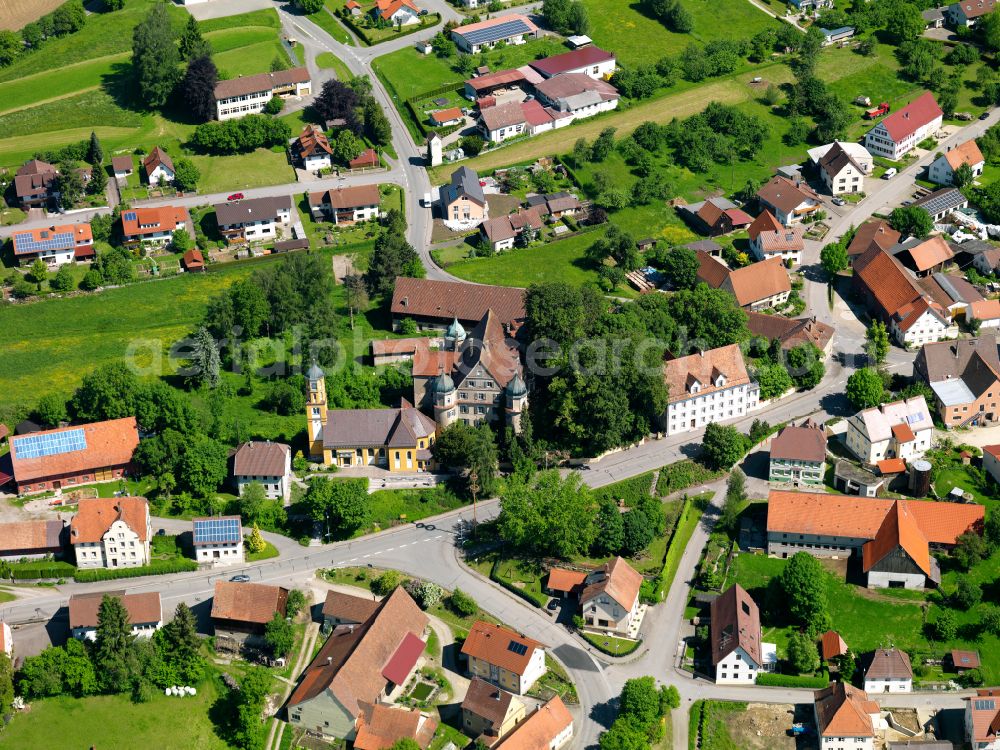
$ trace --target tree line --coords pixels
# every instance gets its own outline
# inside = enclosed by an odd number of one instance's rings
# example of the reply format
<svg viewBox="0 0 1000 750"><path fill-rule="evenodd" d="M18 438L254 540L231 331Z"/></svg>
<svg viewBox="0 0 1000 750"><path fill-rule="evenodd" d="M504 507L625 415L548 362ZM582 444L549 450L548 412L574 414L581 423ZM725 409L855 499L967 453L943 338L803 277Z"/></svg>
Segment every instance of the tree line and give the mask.
<svg viewBox="0 0 1000 750"><path fill-rule="evenodd" d="M69 0L36 21L28 23L18 32L10 30L0 30L0 68L8 67L21 57L35 53L44 46L46 41L75 33L85 26L87 17L82 0ZM124 4L124 0L105 0L104 5L106 11L119 10Z"/></svg>

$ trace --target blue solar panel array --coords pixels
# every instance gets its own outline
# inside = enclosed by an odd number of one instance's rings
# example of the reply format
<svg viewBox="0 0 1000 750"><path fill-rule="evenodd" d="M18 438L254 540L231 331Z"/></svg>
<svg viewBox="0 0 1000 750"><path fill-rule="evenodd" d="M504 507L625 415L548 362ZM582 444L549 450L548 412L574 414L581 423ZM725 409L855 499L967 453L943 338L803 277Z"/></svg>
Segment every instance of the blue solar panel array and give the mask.
<svg viewBox="0 0 1000 750"><path fill-rule="evenodd" d="M509 643L507 649L512 652L518 655L524 655L527 650L527 645L512 640Z"/></svg>
<svg viewBox="0 0 1000 750"><path fill-rule="evenodd" d="M464 37L470 45L476 45L496 41L520 34L530 33L532 29L522 20L516 19L485 28L466 32L459 27L456 31Z"/></svg>
<svg viewBox="0 0 1000 750"><path fill-rule="evenodd" d="M137 221L137 215L135 211L124 212L123 218L128 221Z"/></svg>
<svg viewBox="0 0 1000 750"><path fill-rule="evenodd" d="M214 518L194 521L193 538L194 543L234 543L240 541L241 537L240 520L235 518Z"/></svg>
<svg viewBox="0 0 1000 750"><path fill-rule="evenodd" d="M14 243L17 254L42 252L52 250L58 250L76 247L73 232L60 232L52 234L46 231L42 233L43 239L36 240L31 232L14 235Z"/></svg>
<svg viewBox="0 0 1000 750"><path fill-rule="evenodd" d="M13 443L15 458L20 460L44 457L82 450L87 447L85 435L83 427L56 433L31 435L13 438Z"/></svg>

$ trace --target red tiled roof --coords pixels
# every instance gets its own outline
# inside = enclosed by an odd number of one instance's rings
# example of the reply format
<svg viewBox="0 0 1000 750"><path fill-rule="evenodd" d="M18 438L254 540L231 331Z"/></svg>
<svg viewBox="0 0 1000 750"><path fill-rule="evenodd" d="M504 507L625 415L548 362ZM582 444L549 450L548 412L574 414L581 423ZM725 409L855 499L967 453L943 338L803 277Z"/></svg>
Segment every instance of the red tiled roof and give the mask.
<svg viewBox="0 0 1000 750"><path fill-rule="evenodd" d="M892 228L887 221L880 219L874 219L865 222L857 229L848 248L848 256L854 256L863 254L875 243L882 249L887 250L899 242L901 234Z"/></svg>
<svg viewBox="0 0 1000 750"><path fill-rule="evenodd" d="M182 260L184 267L190 270L201 268L205 266L204 258L200 250L196 249L192 249L184 253Z"/></svg>
<svg viewBox="0 0 1000 750"><path fill-rule="evenodd" d="M249 441L238 448L234 456L234 465L233 472L235 476L264 476L275 477L284 475L290 452L289 446L279 443L256 441Z"/></svg>
<svg viewBox="0 0 1000 750"><path fill-rule="evenodd" d="M421 750L426 750L432 740L438 724L436 719L424 715L416 709L380 704L364 703L356 724L357 734L352 744L355 750L385 750L404 738L413 740Z"/></svg>
<svg viewBox="0 0 1000 750"><path fill-rule="evenodd" d="M664 363L664 377L668 390L668 395L670 402L680 401L691 397L690 387L692 378L700 384L698 395L749 383L750 381L739 345L734 344L669 360ZM717 375L723 375L726 381L720 386L715 386Z"/></svg>
<svg viewBox="0 0 1000 750"><path fill-rule="evenodd" d="M777 490L769 492L767 527L768 532L781 532L873 540L895 500L888 499ZM960 535L968 531L980 531L984 517L984 509L981 505L912 500L906 502L921 532L931 544L954 545Z"/></svg>
<svg viewBox="0 0 1000 750"><path fill-rule="evenodd" d="M890 459L887 459L877 462L877 467L882 475L890 474L899 473L905 470L906 466L904 459L898 458L894 458Z"/></svg>
<svg viewBox="0 0 1000 750"><path fill-rule="evenodd" d="M11 438L12 465L16 481L21 484L43 478L86 473L99 469L124 466L131 462L133 454L140 442L135 417L124 418L31 433L31 437L64 433L82 429L86 446L80 450L72 450L54 455L25 458L19 457L19 435Z"/></svg>
<svg viewBox="0 0 1000 750"><path fill-rule="evenodd" d="M382 675L391 682L398 685L404 684L407 677L415 665L423 650L425 645L421 639L408 631L390 659L382 669Z"/></svg>
<svg viewBox="0 0 1000 750"><path fill-rule="evenodd" d="M504 738L499 745L494 746L494 750L552 750L554 740L568 728L572 726L573 718L558 694L539 708Z"/></svg>
<svg viewBox="0 0 1000 750"><path fill-rule="evenodd" d="M554 76L581 68L596 65L616 58L613 54L595 46L587 46L572 51L539 60L529 63L531 67L548 77Z"/></svg>
<svg viewBox="0 0 1000 750"><path fill-rule="evenodd" d="M149 234L174 231L177 225L189 221L189 215L187 209L182 206L162 206L158 207L141 207L122 212L122 222L123 234L127 237L139 237Z"/></svg>
<svg viewBox="0 0 1000 750"><path fill-rule="evenodd" d="M535 649L545 649L544 645L537 641L520 635L516 631L501 625L496 625L480 620L473 624L463 645L461 653L501 668L518 675L523 675L533 657ZM508 646L513 643L524 646L524 650L513 651Z"/></svg>
<svg viewBox="0 0 1000 750"><path fill-rule="evenodd" d="M783 225L777 220L771 212L765 209L761 214L756 217L748 229L749 238L753 241L761 232L768 231L780 231L784 229Z"/></svg>
<svg viewBox="0 0 1000 750"><path fill-rule="evenodd" d="M943 114L933 94L928 91L904 107L888 115L881 123L885 128L892 140L897 143L901 141Z"/></svg>
<svg viewBox="0 0 1000 750"><path fill-rule="evenodd" d="M838 632L830 630L821 635L821 653L823 661L829 661L846 653L848 649L846 644Z"/></svg>
<svg viewBox="0 0 1000 750"><path fill-rule="evenodd" d="M493 89L524 81L525 77L524 73L516 69L498 71L467 80L465 84L477 92L489 89Z"/></svg>
<svg viewBox="0 0 1000 750"><path fill-rule="evenodd" d="M569 570L560 568L550 568L546 586L550 590L569 593L581 586L582 586L587 576L586 572Z"/></svg>
<svg viewBox="0 0 1000 750"><path fill-rule="evenodd" d="M364 623L379 609L379 602L372 599L331 590L327 592L326 598L321 612L326 617L336 618L347 622Z"/></svg>
<svg viewBox="0 0 1000 750"><path fill-rule="evenodd" d="M491 308L495 312L499 321L504 325L521 321L526 317L524 302L524 290L519 288L397 277L391 305L392 315L434 318L449 322L455 317L464 322L480 322Z"/></svg>
<svg viewBox="0 0 1000 750"><path fill-rule="evenodd" d="M67 249L81 250L77 243L93 243L93 235L90 223L77 223L25 229L14 232L11 237L14 256L35 253L39 250L24 245L28 242L52 242L55 235L64 234L70 234L62 248Z"/></svg>
<svg viewBox="0 0 1000 750"><path fill-rule="evenodd" d="M643 579L641 575L620 556L603 566L604 572L604 578L587 585L579 597L582 604L599 594L606 594L628 612L635 605Z"/></svg>
<svg viewBox="0 0 1000 750"><path fill-rule="evenodd" d="M71 544L99 542L115 521L122 520L135 533L141 541L149 541L148 529L149 513L147 499L140 497L119 497L117 498L86 498L79 501L78 510L70 524L70 540Z"/></svg>
<svg viewBox="0 0 1000 750"><path fill-rule="evenodd" d="M724 283L723 288L729 287L739 306L748 306L754 303L791 290L791 282L781 257L773 257L729 272L728 283Z"/></svg>
<svg viewBox="0 0 1000 750"><path fill-rule="evenodd" d="M456 107L433 112L430 116L432 121L436 124L440 124L463 118L463 114L460 108Z"/></svg>
<svg viewBox="0 0 1000 750"><path fill-rule="evenodd" d="M918 271L923 272L954 258L954 254L947 242L939 234L913 247L908 251Z"/></svg>
<svg viewBox="0 0 1000 750"><path fill-rule="evenodd" d="M163 165L172 173L174 172L174 166L170 157L161 147L155 146L144 160L143 165L147 175L151 175L158 166Z"/></svg>
<svg viewBox="0 0 1000 750"><path fill-rule="evenodd" d="M814 693L819 733L821 737L874 737L874 730L871 715L879 713L878 704L870 700L864 691L842 682L838 682Z"/></svg>
<svg viewBox="0 0 1000 750"><path fill-rule="evenodd" d="M377 185L370 184L309 193L309 201L311 206L328 204L334 209L349 209L379 205L381 198L379 190Z"/></svg>
<svg viewBox="0 0 1000 750"><path fill-rule="evenodd" d="M896 500L886 515L874 539L864 544L862 551L863 571L867 573L888 555L901 547L927 577L932 573L928 542L920 530L905 501Z"/></svg>
<svg viewBox="0 0 1000 750"><path fill-rule="evenodd" d="M945 154L946 159L953 170L957 170L962 164L967 164L971 167L982 163L985 161L982 153L977 143L974 139L970 140L960 145L953 148Z"/></svg>
<svg viewBox="0 0 1000 750"><path fill-rule="evenodd" d="M72 595L68 604L70 628L96 628L98 624L98 613L102 599L106 596L120 599L128 614L129 621L132 625L162 622L161 602L159 592L152 592L127 594L123 591L107 591Z"/></svg>
<svg viewBox="0 0 1000 750"><path fill-rule="evenodd" d="M877 245L873 245L854 262L855 277L869 292L885 317L891 317L908 305L923 297L898 261Z"/></svg>
<svg viewBox="0 0 1000 750"><path fill-rule="evenodd" d="M913 679L913 673L909 657L901 650L894 648L889 649L881 648L875 651L872 661L865 673L866 679Z"/></svg>
<svg viewBox="0 0 1000 750"><path fill-rule="evenodd" d="M349 161L349 167L353 169L357 168L378 166L379 162L378 154L371 148L367 148L357 157Z"/></svg>
<svg viewBox="0 0 1000 750"><path fill-rule="evenodd" d="M710 607L711 654L712 664L717 665L738 647L743 649L756 665L762 665L760 616L758 607L748 593L738 584L733 584L729 589L721 594L712 601Z"/></svg>
<svg viewBox="0 0 1000 750"><path fill-rule="evenodd" d="M60 520L35 520L0 523L0 553L44 551L57 551L61 546L61 539L63 524Z"/></svg>
<svg viewBox="0 0 1000 750"><path fill-rule="evenodd" d="M215 585L211 614L212 619L228 620L263 625L272 619L275 613L285 614L288 590L281 587L252 583L243 583L224 581L217 581Z"/></svg>

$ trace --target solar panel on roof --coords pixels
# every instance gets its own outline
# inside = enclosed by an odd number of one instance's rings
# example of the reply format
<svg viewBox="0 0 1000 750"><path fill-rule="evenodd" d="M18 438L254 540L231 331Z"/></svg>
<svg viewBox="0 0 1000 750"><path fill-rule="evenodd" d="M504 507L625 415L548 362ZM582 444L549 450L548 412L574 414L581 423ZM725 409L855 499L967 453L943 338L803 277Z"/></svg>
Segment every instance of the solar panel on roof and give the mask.
<svg viewBox="0 0 1000 750"><path fill-rule="evenodd" d="M530 33L530 29L524 21L519 19L514 19L485 28L474 30L470 32L463 32L460 27L456 30L469 44L474 45L495 41L520 34Z"/></svg>
<svg viewBox="0 0 1000 750"><path fill-rule="evenodd" d="M130 211L124 213L124 219L128 221L137 221L137 215L135 211Z"/></svg>
<svg viewBox="0 0 1000 750"><path fill-rule="evenodd" d="M14 457L20 460L39 458L87 449L86 440L83 428L79 428L56 433L30 435L13 438Z"/></svg>
<svg viewBox="0 0 1000 750"><path fill-rule="evenodd" d="M920 413L907 415L906 418L908 424L913 424L923 420L923 415L921 411Z"/></svg>
<svg viewBox="0 0 1000 750"><path fill-rule="evenodd" d="M508 645L508 650L518 655L524 655L527 650L527 645L511 640Z"/></svg>
<svg viewBox="0 0 1000 750"><path fill-rule="evenodd" d="M61 232L50 235L46 232L42 232L42 239L37 239L29 232L15 235L14 240L17 253L31 253L73 248L75 244L73 232Z"/></svg>
<svg viewBox="0 0 1000 750"><path fill-rule="evenodd" d="M976 710L995 710L995 701L991 699L987 700L982 699L975 701L975 706L974 706Z"/></svg>
<svg viewBox="0 0 1000 750"><path fill-rule="evenodd" d="M240 522L237 518L215 518L211 519L194 521L193 538L194 543L212 543L237 542L241 539Z"/></svg>

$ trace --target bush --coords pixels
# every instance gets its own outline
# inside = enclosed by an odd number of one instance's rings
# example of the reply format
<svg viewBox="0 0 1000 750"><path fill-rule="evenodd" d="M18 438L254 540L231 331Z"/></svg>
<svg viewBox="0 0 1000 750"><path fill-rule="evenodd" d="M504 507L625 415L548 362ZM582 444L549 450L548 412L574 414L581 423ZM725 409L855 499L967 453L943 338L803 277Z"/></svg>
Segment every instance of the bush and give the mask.
<svg viewBox="0 0 1000 750"><path fill-rule="evenodd" d="M197 570L198 566L194 560L186 559L154 562L149 565L131 568L105 569L93 569L77 570L74 574L74 580L79 583L96 582L116 579L168 574Z"/></svg>
<svg viewBox="0 0 1000 750"><path fill-rule="evenodd" d="M653 472L647 473L606 486L595 492L597 497L607 497L613 500L623 500L627 506L634 507L649 497L653 479Z"/></svg>
<svg viewBox="0 0 1000 750"><path fill-rule="evenodd" d="M491 569L490 578L507 590L525 600L536 607L544 608L548 601L549 597L544 594L517 587L510 581L502 577L498 572L502 561L498 559L493 565Z"/></svg>
<svg viewBox="0 0 1000 750"><path fill-rule="evenodd" d="M447 600L447 604L450 609L457 614L463 617L471 617L479 612L479 606L473 598L460 589L456 588Z"/></svg>
<svg viewBox="0 0 1000 750"><path fill-rule="evenodd" d="M686 459L661 468L656 486L657 495L664 497L678 491L686 489L694 485L709 482L718 478L722 472L714 471L702 464L690 459Z"/></svg>
<svg viewBox="0 0 1000 750"><path fill-rule="evenodd" d="M388 569L371 582L371 592L377 596L387 596L401 584L402 580L402 575L397 571Z"/></svg>

